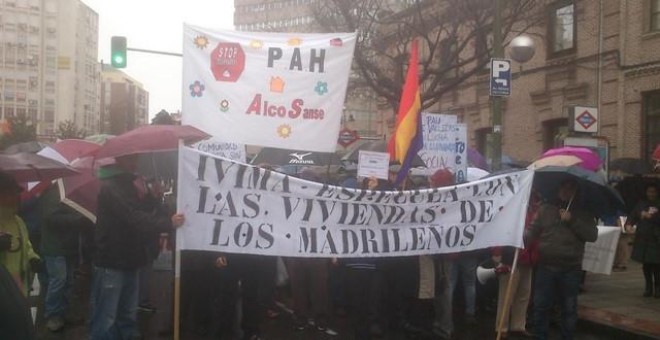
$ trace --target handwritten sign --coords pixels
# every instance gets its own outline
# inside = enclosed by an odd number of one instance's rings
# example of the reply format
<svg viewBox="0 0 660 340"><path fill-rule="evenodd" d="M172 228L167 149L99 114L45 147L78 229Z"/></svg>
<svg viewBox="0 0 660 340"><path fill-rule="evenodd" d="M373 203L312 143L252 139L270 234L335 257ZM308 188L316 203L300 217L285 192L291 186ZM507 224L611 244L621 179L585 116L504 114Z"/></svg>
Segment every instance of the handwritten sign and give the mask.
<svg viewBox="0 0 660 340"><path fill-rule="evenodd" d="M431 173L438 169L449 169L455 176L456 182L461 183L466 181L467 177L467 128L465 124L455 123L445 123L452 118L447 118L446 115L439 115L424 113L422 116L422 126L424 145L419 154L422 159Z"/></svg>

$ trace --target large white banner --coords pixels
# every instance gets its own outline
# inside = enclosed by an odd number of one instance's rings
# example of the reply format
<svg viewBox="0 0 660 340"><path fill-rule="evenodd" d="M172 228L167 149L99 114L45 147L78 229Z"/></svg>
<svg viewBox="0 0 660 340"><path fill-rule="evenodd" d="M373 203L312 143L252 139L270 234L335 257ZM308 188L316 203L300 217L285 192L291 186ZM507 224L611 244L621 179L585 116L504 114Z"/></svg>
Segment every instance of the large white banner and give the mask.
<svg viewBox="0 0 660 340"><path fill-rule="evenodd" d="M184 29L183 64L183 111L182 122L196 127L225 141L281 148L325 152L335 151L356 37L355 33L315 34L220 31L186 25Z"/></svg>
<svg viewBox="0 0 660 340"><path fill-rule="evenodd" d="M179 249L187 249L297 257L379 257L460 252L496 246L509 246L522 247L524 221L533 175L531 171L525 170L453 187L410 191L377 191L343 188L307 181L224 159L183 146L180 150L179 188L178 207L186 216L186 224L177 231L177 242Z"/></svg>
<svg viewBox="0 0 660 340"><path fill-rule="evenodd" d="M449 169L455 176L456 182L461 183L467 181L467 167L468 163L467 154L467 128L465 124L456 123L456 116L445 115L441 114L422 113L422 128L424 145L419 155L425 163L429 173L433 173L436 169Z"/></svg>

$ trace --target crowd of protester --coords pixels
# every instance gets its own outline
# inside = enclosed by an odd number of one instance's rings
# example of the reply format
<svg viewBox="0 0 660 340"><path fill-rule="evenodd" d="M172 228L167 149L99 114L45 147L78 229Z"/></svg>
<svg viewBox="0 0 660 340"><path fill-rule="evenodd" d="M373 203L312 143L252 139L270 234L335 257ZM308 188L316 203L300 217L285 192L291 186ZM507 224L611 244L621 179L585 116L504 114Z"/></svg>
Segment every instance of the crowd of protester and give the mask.
<svg viewBox="0 0 660 340"><path fill-rule="evenodd" d="M375 339L392 334L430 334L438 339L454 338L458 326L473 327L478 324L478 315L492 308L497 314L493 329L501 329L505 338L548 338L548 326L557 305L562 337L571 340L577 320L577 298L584 275L581 266L585 242L594 242L597 236L597 218L580 204L584 200L575 181L561 182L558 197L543 201L535 194L530 201L525 228L525 249L517 252L507 247L461 253L407 257L330 259L279 258L241 254L224 254L196 251L183 251L181 261L181 311L183 332L209 335L217 339L261 339L269 337L259 329L265 318L283 318L288 305L292 309L291 332L313 331L340 338ZM158 255L160 234L170 233L183 223L185 218L163 200L162 191L135 175L136 156L117 157L116 165L103 169L99 175L102 180L95 223L60 201L57 186L44 191L36 202L19 210L22 188L8 175L0 174L0 299L0 339L33 339L34 333L26 303L36 272L42 285L45 328L57 333L69 325L71 286L82 268L91 268L89 328L91 339L141 339L136 319L138 311L155 312L146 288L153 263ZM624 222L624 229L630 231L636 226L632 258L642 263L646 286L643 295L660 297L660 222L658 189L650 185L643 199ZM407 179L405 189L451 186L455 184L453 173L440 169L427 178ZM370 178L359 181L355 176L345 175L335 183L346 187L379 190L394 190L393 181ZM479 284L476 276L477 266L488 266L496 271L499 289ZM351 324L351 334L337 334L333 322L347 315ZM615 268L626 267L630 239L624 239ZM311 171L304 170L299 176L307 180L321 182L328 180ZM508 309L504 303L508 282L512 282ZM509 272L517 254L516 272ZM393 165L391 175L396 175L397 167Z"/></svg>

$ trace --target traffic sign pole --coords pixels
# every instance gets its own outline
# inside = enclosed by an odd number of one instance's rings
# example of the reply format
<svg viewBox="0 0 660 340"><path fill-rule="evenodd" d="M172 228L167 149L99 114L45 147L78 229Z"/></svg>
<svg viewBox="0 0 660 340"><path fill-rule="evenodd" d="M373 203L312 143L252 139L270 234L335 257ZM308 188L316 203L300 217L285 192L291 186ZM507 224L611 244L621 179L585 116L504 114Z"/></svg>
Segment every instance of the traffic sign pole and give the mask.
<svg viewBox="0 0 660 340"><path fill-rule="evenodd" d="M500 170L501 166L502 144L502 126L502 98L499 96L491 96L491 104L492 126L490 147L491 165L493 171ZM503 54L501 26L501 0L495 0L495 9L493 25L493 44L494 48L493 55L494 58L502 58Z"/></svg>

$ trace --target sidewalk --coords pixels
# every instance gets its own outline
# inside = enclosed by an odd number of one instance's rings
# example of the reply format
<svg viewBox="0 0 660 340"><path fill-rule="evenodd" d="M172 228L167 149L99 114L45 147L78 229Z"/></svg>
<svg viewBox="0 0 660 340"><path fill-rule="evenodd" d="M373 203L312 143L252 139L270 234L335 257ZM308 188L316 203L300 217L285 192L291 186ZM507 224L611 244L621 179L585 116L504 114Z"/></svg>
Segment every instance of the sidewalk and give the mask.
<svg viewBox="0 0 660 340"><path fill-rule="evenodd" d="M641 265L631 261L626 272L614 272L610 275L588 274L586 281L586 291L578 297L579 311L579 316L581 320L621 330L639 336L636 338L660 338L660 299L642 297L644 282Z"/></svg>

